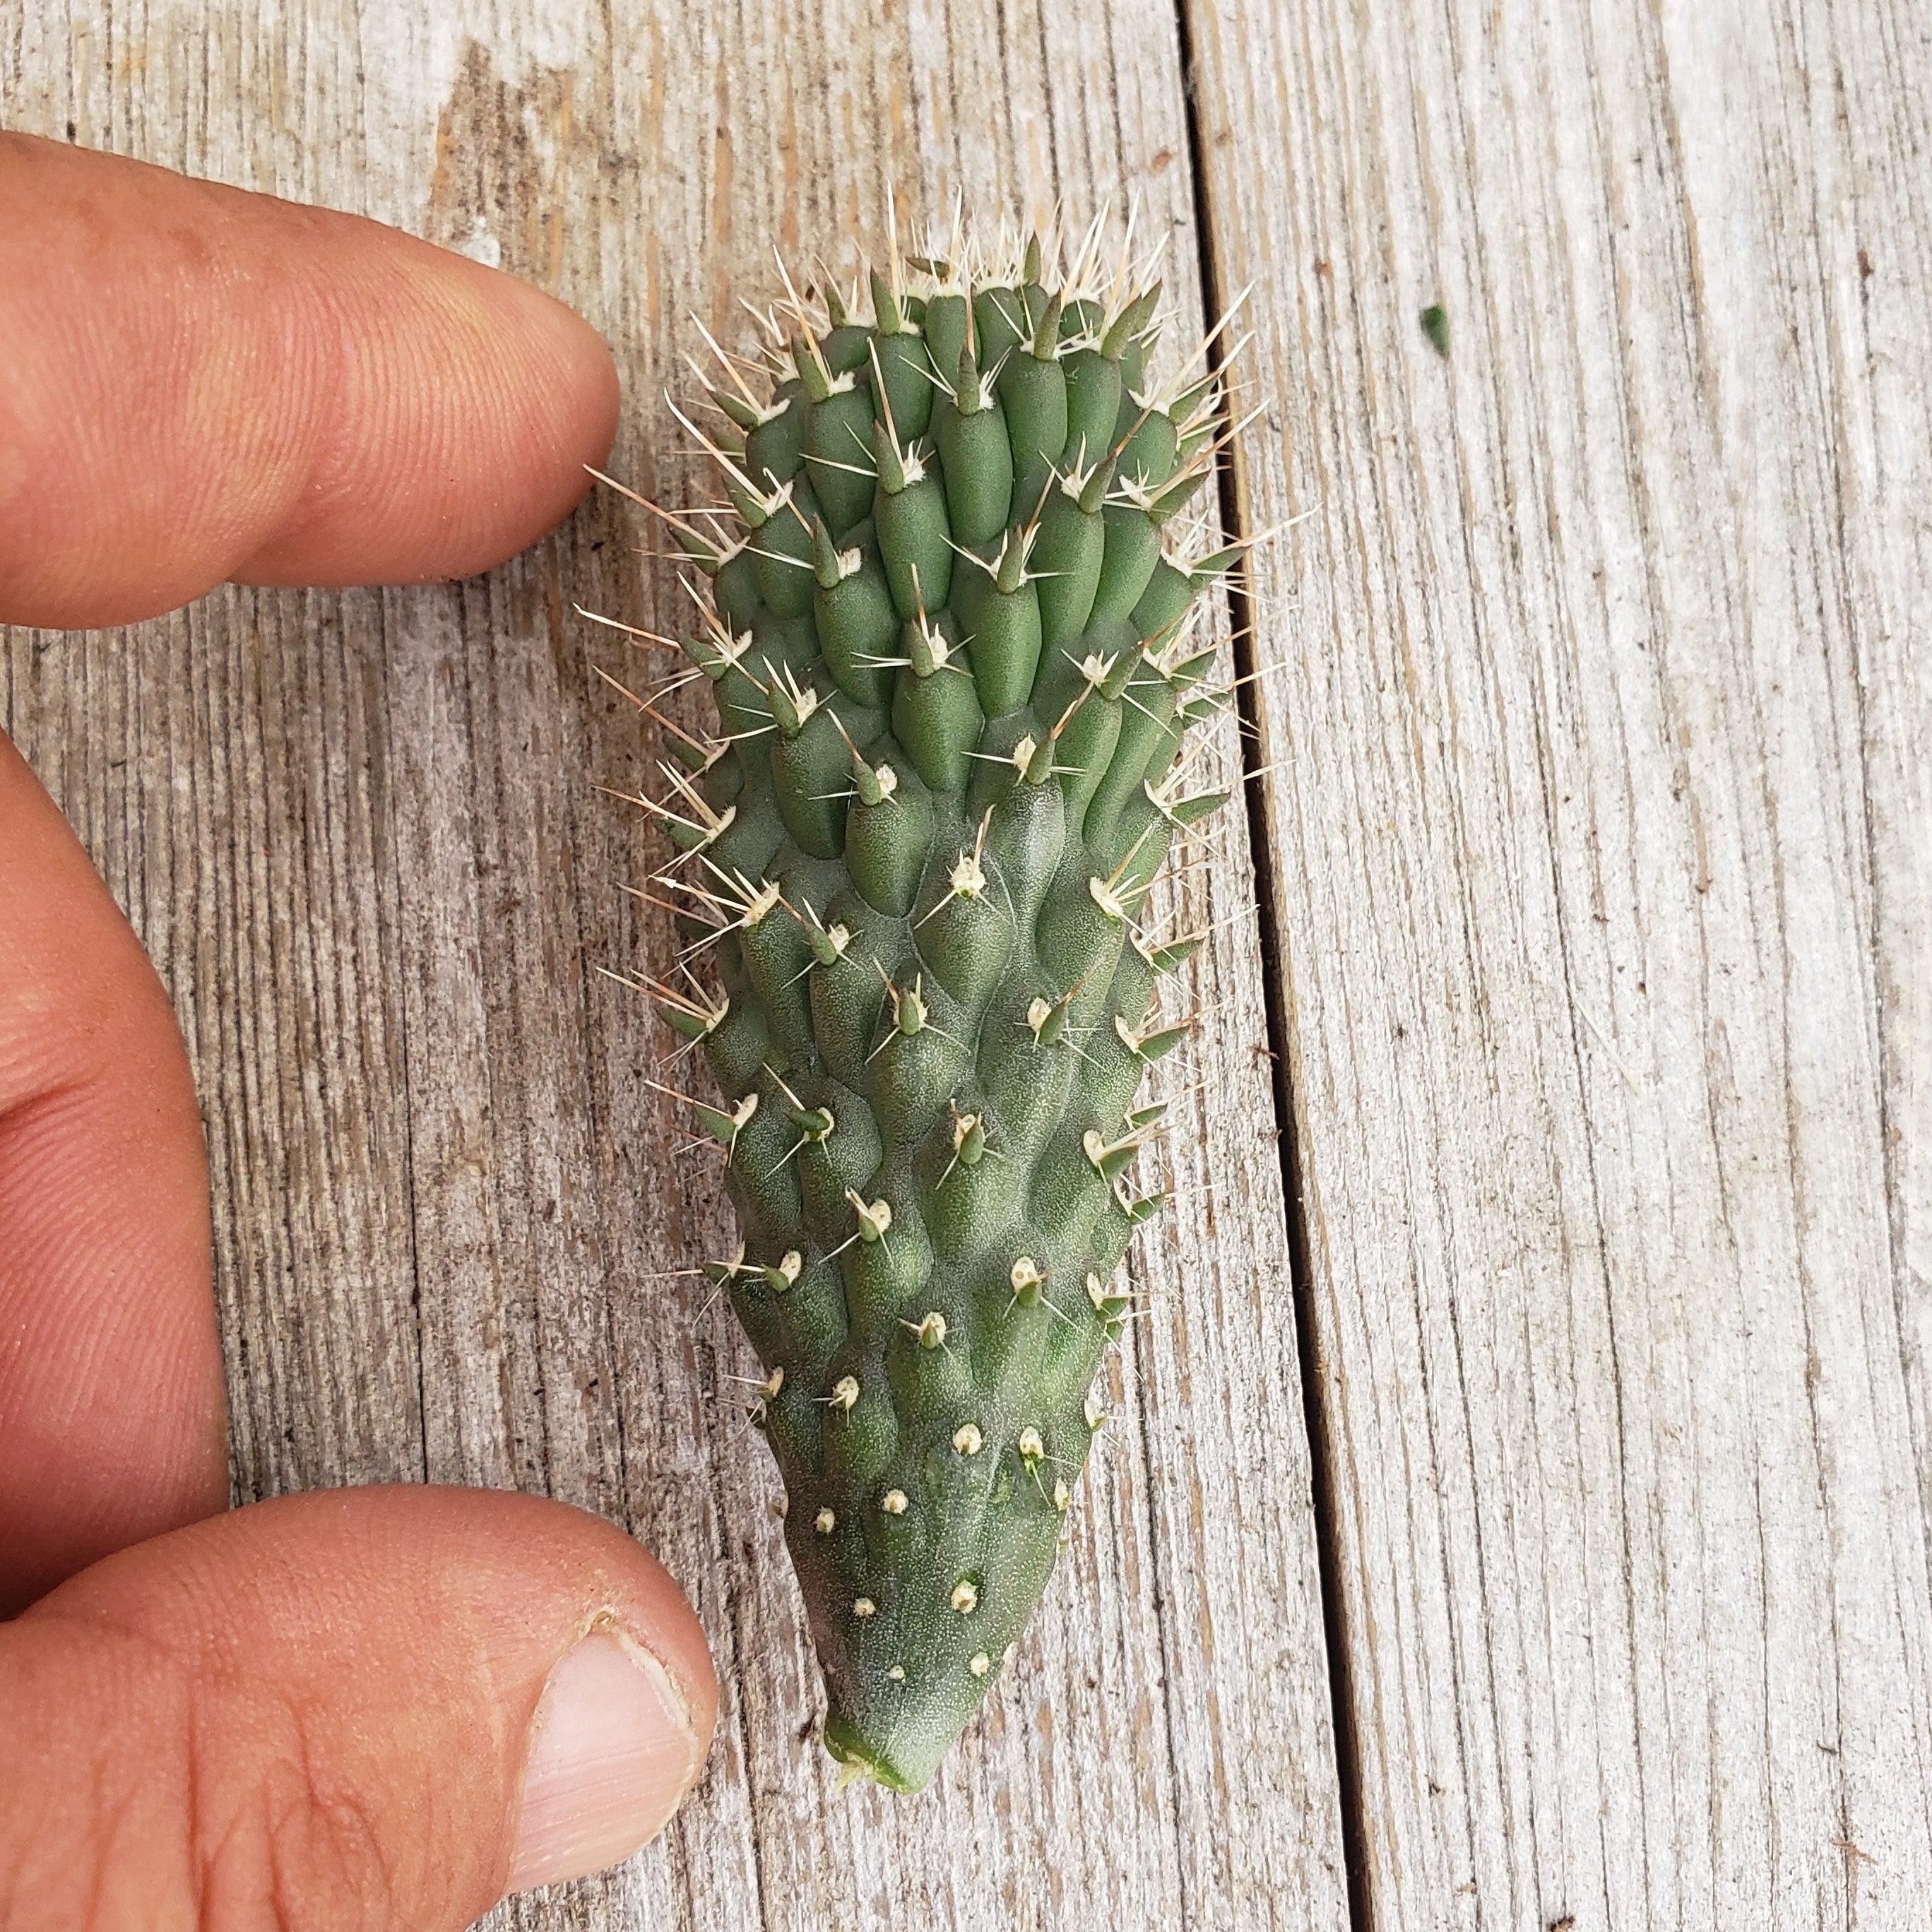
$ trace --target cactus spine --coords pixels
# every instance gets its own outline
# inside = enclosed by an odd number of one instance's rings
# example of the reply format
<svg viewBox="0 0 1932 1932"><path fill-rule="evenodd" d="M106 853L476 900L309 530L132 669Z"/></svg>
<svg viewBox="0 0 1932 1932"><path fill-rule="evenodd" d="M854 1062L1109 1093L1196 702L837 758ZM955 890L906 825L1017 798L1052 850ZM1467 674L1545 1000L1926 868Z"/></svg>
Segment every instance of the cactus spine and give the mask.
<svg viewBox="0 0 1932 1932"><path fill-rule="evenodd" d="M898 1790L925 1784L1009 1657L1045 1584L1099 1418L1090 1391L1129 1310L1114 1277L1131 1235L1160 1206L1130 1175L1162 1110L1140 1102L1142 1077L1186 1031L1157 1010L1159 984L1198 944L1151 938L1142 911L1172 846L1220 802L1188 787L1186 734L1222 702L1192 618L1231 551L1190 562L1171 538L1177 514L1213 470L1216 396L1198 367L1159 389L1148 374L1157 297L1125 248L1105 270L1097 221L1057 272L1037 240L1002 260L956 225L950 246L871 276L869 298L786 295L758 371L722 352L706 395L730 426L714 436L680 416L716 460L730 508L666 518L699 575L699 620L681 645L716 700L717 736L670 733L664 798L645 802L677 850L656 886L676 904L688 946L680 987L652 982L665 1022L709 1060L720 1097L688 1104L723 1154L745 1246L712 1267L769 1373L754 1408L788 1485L788 1533L830 1696L825 1741L834 1755Z"/></svg>

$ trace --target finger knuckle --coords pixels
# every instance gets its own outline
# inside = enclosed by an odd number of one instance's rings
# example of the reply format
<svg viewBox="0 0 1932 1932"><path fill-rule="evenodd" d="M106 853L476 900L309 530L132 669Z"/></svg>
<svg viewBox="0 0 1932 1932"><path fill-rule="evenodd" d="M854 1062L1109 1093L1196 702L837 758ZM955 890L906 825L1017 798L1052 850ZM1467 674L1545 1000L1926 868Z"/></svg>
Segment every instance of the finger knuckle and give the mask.
<svg viewBox="0 0 1932 1932"><path fill-rule="evenodd" d="M255 1690L196 1705L184 1742L185 1836L194 1897L193 1932L304 1932L325 1925L332 1932L386 1932L405 1923L395 1856L377 1800L333 1762L317 1742L309 1713L288 1700Z"/></svg>
<svg viewBox="0 0 1932 1932"><path fill-rule="evenodd" d="M213 1645L172 1646L143 1635L90 1628L38 1632L40 1658L10 1675L0 1657L0 1923L56 1932L411 1932L469 1924L490 1903L488 1877L470 1852L478 1816L462 1766L452 1766L447 1789L400 1776L394 1712L384 1720L339 1678L311 1676L299 1688L211 1658Z"/></svg>

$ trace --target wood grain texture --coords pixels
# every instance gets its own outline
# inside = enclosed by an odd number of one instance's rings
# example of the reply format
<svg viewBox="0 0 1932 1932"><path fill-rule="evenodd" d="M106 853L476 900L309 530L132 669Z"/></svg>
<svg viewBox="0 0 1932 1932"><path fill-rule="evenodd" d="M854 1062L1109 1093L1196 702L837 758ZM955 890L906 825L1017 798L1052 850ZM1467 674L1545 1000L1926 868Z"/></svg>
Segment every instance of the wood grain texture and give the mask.
<svg viewBox="0 0 1932 1932"><path fill-rule="evenodd" d="M726 1698L710 1776L662 1843L614 1876L506 1908L500 1922L526 1928L1340 1928L1347 1915L1305 1438L1246 828L1182 886L1186 920L1216 927L1200 977L1218 1012L1168 1145L1186 1202L1171 1238L1137 1263L1153 1308L1112 1376L1115 1408L1047 1606L969 1745L920 1801L838 1789L809 1731L818 1696L774 1511L777 1482L730 1390L751 1360L722 1309L670 1278L725 1240L712 1175L671 1155L680 1131L644 1083L666 1041L644 1010L593 969L638 964L670 943L617 890L642 868L634 826L592 785L634 786L644 764L628 712L592 679L605 640L570 615L571 601L668 624L676 593L607 502L490 578L427 591L219 594L178 616L112 635L9 634L0 650L0 716L75 822L174 989L205 1099L215 1184L239 1494L383 1477L514 1485L578 1502L632 1524L691 1589L717 1651ZM902 212L939 212L956 185L982 212L1138 190L1150 228L1174 236L1176 299L1198 324L1192 208L1177 20L1168 5L922 0L908 8L599 6L589 0L322 1L300 10L143 0L0 0L0 94L10 124L378 218L521 272L581 308L613 341L632 400L619 469L654 495L694 486L656 392L677 377L687 307L729 330L736 296L761 292L775 242L795 260L877 224L893 182Z"/></svg>
<svg viewBox="0 0 1932 1932"><path fill-rule="evenodd" d="M1296 1138L1367 1913L1382 1928L1922 1927L1932 1896L1932 670L1925 656L1932 602L1932 40L1919 5L1466 0L1387 7L1234 0L1186 9L1219 280L1247 283L1270 413L1244 442L1239 501L1253 527L1299 518L1250 574L1264 675L1258 691ZM1445 360L1418 323L1435 301L1450 320Z"/></svg>

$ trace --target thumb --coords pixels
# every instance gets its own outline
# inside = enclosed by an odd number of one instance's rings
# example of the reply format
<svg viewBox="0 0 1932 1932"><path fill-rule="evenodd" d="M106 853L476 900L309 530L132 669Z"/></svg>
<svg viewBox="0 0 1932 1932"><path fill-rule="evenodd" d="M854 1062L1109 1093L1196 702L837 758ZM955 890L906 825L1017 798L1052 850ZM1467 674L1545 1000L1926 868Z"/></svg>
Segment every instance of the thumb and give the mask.
<svg viewBox="0 0 1932 1932"><path fill-rule="evenodd" d="M94 1564L0 1632L0 1927L141 1925L166 1932L290 1925L324 1932L456 1932L509 1891L580 1875L623 1858L659 1831L697 1776L713 1729L716 1685L699 1624L676 1587L654 1559L619 1529L566 1505L516 1496L451 1490L391 1488L292 1496L170 1533Z"/></svg>

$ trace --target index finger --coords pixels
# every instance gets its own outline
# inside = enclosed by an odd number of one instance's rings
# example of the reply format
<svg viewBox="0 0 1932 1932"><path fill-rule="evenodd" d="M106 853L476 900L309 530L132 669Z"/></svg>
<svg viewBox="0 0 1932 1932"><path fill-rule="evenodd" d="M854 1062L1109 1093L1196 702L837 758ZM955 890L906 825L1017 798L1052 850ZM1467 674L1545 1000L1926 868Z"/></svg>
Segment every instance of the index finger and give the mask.
<svg viewBox="0 0 1932 1932"><path fill-rule="evenodd" d="M469 575L502 560L550 529L578 500L614 436L618 386L609 352L593 330L562 304L512 278L371 221L193 180L141 164L17 135L0 134L0 621L74 627L126 622L175 607L226 578L264 584L406 582Z"/></svg>

